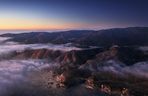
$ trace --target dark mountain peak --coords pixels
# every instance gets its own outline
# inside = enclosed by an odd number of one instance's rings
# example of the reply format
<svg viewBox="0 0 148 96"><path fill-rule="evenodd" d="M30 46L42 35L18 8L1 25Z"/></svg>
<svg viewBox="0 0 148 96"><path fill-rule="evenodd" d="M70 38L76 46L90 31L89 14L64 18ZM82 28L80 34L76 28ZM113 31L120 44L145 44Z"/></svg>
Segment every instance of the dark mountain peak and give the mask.
<svg viewBox="0 0 148 96"><path fill-rule="evenodd" d="M63 51L57 50L43 49L37 49L33 50L26 50L22 52L17 52L16 56L13 57L15 58L19 58L23 59L27 58L38 59L46 59L55 60L56 58L64 53Z"/></svg>
<svg viewBox="0 0 148 96"><path fill-rule="evenodd" d="M97 53L102 52L102 49L100 48L93 48L93 49L79 50L74 50L67 52L60 56L57 60L61 62L63 64L75 64L80 65L85 63L88 59L92 59Z"/></svg>
<svg viewBox="0 0 148 96"><path fill-rule="evenodd" d="M109 50L102 52L96 55L97 59L99 59L99 61L103 61L116 58L118 51L119 46L115 45L111 47L110 46Z"/></svg>
<svg viewBox="0 0 148 96"><path fill-rule="evenodd" d="M138 49L134 47L120 47L116 45L113 46L109 48L109 49L99 53L95 56L95 58L88 60L87 61L84 65L85 66L89 66L90 64L93 68L97 68L96 66L100 64L103 64L108 61L111 60L118 62L123 63L126 65L132 65L138 62L140 62L148 60L148 56L143 53L143 52Z"/></svg>
<svg viewBox="0 0 148 96"><path fill-rule="evenodd" d="M128 27L125 29L148 29L148 27Z"/></svg>

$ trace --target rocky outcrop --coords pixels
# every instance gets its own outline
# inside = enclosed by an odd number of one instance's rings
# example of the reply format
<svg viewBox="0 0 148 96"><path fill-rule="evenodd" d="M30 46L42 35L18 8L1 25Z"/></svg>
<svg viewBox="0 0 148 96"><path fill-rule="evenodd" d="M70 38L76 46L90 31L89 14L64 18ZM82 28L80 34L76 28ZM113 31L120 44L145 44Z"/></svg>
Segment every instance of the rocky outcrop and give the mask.
<svg viewBox="0 0 148 96"><path fill-rule="evenodd" d="M75 64L79 65L83 64L89 59L90 59L94 58L96 54L103 51L102 48L95 48L91 49L78 50L66 51L57 50L45 49L37 49L33 50L33 49L28 50L30 49L20 52L15 52L15 56L13 56L13 58L24 59L30 58L35 59L50 59L57 62L61 64Z"/></svg>
<svg viewBox="0 0 148 96"><path fill-rule="evenodd" d="M32 50L34 49L29 50L29 49L22 52L12 52L16 54L14 54L13 58L25 59L29 58L36 59L49 59L60 63L61 64L72 64L76 65L89 64L94 64L94 65L105 61L112 60L119 61L126 64L127 65L131 65L135 63L148 60L148 55L143 53L143 52L136 47L120 47L116 45L113 46L107 50L104 49L106 48L93 48L81 50L63 51L58 50L44 49L38 49Z"/></svg>
<svg viewBox="0 0 148 96"><path fill-rule="evenodd" d="M118 50L118 46L112 46L109 50L105 51L102 52L97 54L95 58L96 59L88 60L86 63L90 64L88 63L93 64L96 62L98 63L101 62L106 61L112 59L117 59L118 57L117 58Z"/></svg>
<svg viewBox="0 0 148 96"><path fill-rule="evenodd" d="M93 59L91 59L87 60L85 64L82 65L78 68L83 69L88 69L93 71L97 71L100 70L101 66L103 67L104 66L108 66L108 67L110 66L116 68L118 71L118 67L121 66L123 66L128 65L126 66L133 65L138 62L140 62L147 61L148 59L148 55L145 54L136 47L120 47L116 45L115 45L113 46L107 50L104 51L97 54L96 55Z"/></svg>
<svg viewBox="0 0 148 96"><path fill-rule="evenodd" d="M78 50L74 50L67 52L66 52L57 58L58 61L63 64L72 64L70 63L75 64L76 64L80 65L85 63L88 59L93 59L97 53L99 53L103 51L102 48L92 48L94 49L90 49Z"/></svg>
<svg viewBox="0 0 148 96"><path fill-rule="evenodd" d="M54 60L58 57L63 54L63 52L58 50L54 50L44 49L38 49L34 50L26 50L22 52L18 52L14 58L29 59L27 58L36 59L49 59Z"/></svg>

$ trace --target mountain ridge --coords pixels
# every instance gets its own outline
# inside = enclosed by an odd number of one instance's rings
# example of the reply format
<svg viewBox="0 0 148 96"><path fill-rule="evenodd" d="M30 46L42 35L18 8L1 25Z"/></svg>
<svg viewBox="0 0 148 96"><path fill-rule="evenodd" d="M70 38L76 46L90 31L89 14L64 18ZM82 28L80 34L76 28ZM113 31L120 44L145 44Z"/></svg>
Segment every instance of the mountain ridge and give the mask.
<svg viewBox="0 0 148 96"><path fill-rule="evenodd" d="M45 43L60 44L73 43L74 45L81 46L110 46L114 45L127 46L147 46L148 44L148 38L144 38L147 36L148 36L148 27L129 27L127 28L117 28L102 30L97 31L93 30L74 30L58 32L53 33L55 32L50 33L46 32L34 32L28 33L10 34L4 34L0 35L2 37L12 37L4 42L11 41L28 44L41 43Z"/></svg>

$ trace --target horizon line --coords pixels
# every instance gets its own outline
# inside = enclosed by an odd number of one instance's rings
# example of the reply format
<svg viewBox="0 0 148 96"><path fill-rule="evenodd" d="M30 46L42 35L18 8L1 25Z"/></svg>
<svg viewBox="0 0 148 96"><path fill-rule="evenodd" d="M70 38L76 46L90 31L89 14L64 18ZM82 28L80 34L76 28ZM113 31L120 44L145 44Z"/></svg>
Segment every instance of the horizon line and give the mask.
<svg viewBox="0 0 148 96"><path fill-rule="evenodd" d="M103 30L116 29L129 28L137 28L135 27L140 28L147 28L148 26L130 26L126 27L115 27L107 28L93 29L89 28L87 29L81 28L83 29L48 29L50 30L47 29L43 30L45 29L41 30L43 29L39 30L35 30L37 29L30 30L26 29L27 30L23 29L25 30L21 29L17 29L15 30L7 29L9 30L5 29L0 29L0 32L21 32L19 33L26 32L53 32L66 31L71 31L76 30L74 31L83 30L87 30L98 31Z"/></svg>

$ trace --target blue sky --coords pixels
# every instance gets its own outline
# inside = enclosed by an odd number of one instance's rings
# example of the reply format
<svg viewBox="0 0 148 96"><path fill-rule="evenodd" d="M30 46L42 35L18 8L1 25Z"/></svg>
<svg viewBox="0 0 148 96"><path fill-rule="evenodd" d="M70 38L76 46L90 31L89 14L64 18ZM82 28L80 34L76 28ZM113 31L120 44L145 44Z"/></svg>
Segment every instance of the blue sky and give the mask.
<svg viewBox="0 0 148 96"><path fill-rule="evenodd" d="M147 4L148 6L148 1L146 0L0 0L0 30L22 30L26 31L37 30L60 30L81 29L102 29L109 28L122 27L143 26L148 26L148 14L147 10L148 10Z"/></svg>

